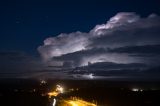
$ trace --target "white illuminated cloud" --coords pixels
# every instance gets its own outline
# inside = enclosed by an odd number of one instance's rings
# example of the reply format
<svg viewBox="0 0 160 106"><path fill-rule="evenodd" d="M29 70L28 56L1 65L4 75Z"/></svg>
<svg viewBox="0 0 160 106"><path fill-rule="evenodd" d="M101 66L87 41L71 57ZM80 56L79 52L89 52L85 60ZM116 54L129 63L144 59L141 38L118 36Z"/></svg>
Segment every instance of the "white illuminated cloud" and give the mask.
<svg viewBox="0 0 160 106"><path fill-rule="evenodd" d="M119 53L115 54L110 53L106 54L102 54L98 53L93 55L92 54L88 55L83 54L83 57L82 54L78 51L87 51L88 49L103 48L110 48L128 46L145 45L156 44L160 44L160 35L159 37L160 31L160 18L158 15L154 14L149 15L147 18L142 18L138 15L132 12L120 12L106 22L106 24L98 25L97 25L91 30L87 33L79 32L80 31L67 34L63 33L59 35L52 37L50 37L44 40L44 44L38 47L38 50L41 56L45 62L52 61L53 61L53 65L58 63L62 64L66 59L58 61L53 59L55 57L60 57L64 55L76 52L77 54L77 58L73 57L76 59L74 60L79 59L79 66L85 65L89 62L106 62L104 61L119 63L143 62L142 58L131 57L127 54L123 54ZM68 56L67 59L69 58L73 58L72 56Z"/></svg>
<svg viewBox="0 0 160 106"><path fill-rule="evenodd" d="M84 33L78 32L74 32L76 33L64 34L60 34L60 35L56 37L52 37L48 38L45 40L44 39L44 44L43 46L39 46L38 49L39 53L40 53L44 60L48 60L55 56L61 56L61 55L73 52L79 51L85 49L86 44L87 40L87 35Z"/></svg>
<svg viewBox="0 0 160 106"><path fill-rule="evenodd" d="M104 35L105 33L104 29L105 30L110 30L117 27L131 23L138 21L140 17L134 13L130 13L123 12L116 14L114 17L110 18L110 20L105 24L100 25L96 25L96 27L92 30L90 31L94 34L93 35L97 36L96 35L100 36L98 35Z"/></svg>

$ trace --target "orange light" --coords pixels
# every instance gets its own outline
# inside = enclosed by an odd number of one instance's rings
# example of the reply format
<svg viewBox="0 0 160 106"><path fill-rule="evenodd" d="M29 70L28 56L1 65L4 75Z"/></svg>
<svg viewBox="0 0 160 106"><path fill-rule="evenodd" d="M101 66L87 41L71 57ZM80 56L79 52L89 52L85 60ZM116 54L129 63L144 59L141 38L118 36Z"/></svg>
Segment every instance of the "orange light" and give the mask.
<svg viewBox="0 0 160 106"><path fill-rule="evenodd" d="M70 106L97 106L97 105L83 100L78 99L76 100L69 100L65 101L66 104Z"/></svg>
<svg viewBox="0 0 160 106"><path fill-rule="evenodd" d="M56 96L55 97L59 95L59 94L64 92L63 86L62 88L60 85L57 85L56 89L53 91L48 93L50 99L52 96Z"/></svg>
<svg viewBox="0 0 160 106"><path fill-rule="evenodd" d="M49 92L48 94L50 99L52 96L56 96L60 93L54 91L53 92Z"/></svg>

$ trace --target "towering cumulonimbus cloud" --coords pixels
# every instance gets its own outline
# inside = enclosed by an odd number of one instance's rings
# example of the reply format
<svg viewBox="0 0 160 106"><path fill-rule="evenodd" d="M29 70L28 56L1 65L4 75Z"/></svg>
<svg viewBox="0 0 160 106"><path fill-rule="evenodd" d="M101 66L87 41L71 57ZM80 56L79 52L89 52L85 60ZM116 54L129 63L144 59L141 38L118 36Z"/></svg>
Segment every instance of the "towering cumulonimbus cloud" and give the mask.
<svg viewBox="0 0 160 106"><path fill-rule="evenodd" d="M156 45L160 44L160 18L157 14L152 14L145 18L142 18L138 15L132 12L122 12L117 14L113 17L109 19L106 24L98 25L96 25L93 29L88 32L90 33L79 32L75 32L68 34L63 33L55 37L51 37L44 40L44 45L38 47L38 50L40 54L45 62L50 61L54 61L53 64L57 62L73 61L72 62L72 63L76 63L76 66L86 65L89 62L111 62L124 63L140 62L149 63L155 59L149 59L146 57L135 56L133 53L127 53L129 52L124 53L116 52L112 53L107 50L110 49L128 47L148 45ZM98 49L97 48L105 49L105 52L99 51L94 51ZM90 53L86 52L88 51L92 52Z"/></svg>
<svg viewBox="0 0 160 106"><path fill-rule="evenodd" d="M121 12L123 13L119 13L115 16L111 18L110 19L106 24L99 25L95 25L97 26L92 30L91 31L92 34L96 36L100 35L104 35L106 31L108 31L112 29L116 29L115 28L123 25L127 25L127 24L135 22L139 20L141 18L139 16L134 13L125 13Z"/></svg>

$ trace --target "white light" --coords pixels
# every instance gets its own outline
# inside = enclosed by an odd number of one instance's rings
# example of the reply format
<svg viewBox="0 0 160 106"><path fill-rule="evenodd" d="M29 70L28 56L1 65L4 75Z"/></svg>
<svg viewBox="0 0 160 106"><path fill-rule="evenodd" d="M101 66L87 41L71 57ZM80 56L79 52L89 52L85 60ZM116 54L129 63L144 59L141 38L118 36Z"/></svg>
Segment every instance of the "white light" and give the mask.
<svg viewBox="0 0 160 106"><path fill-rule="evenodd" d="M57 85L56 91L60 92L58 93L63 93L64 91L63 87L62 87L59 85Z"/></svg>
<svg viewBox="0 0 160 106"><path fill-rule="evenodd" d="M84 78L91 79L95 78L93 74L91 72L90 74L85 74L81 76Z"/></svg>
<svg viewBox="0 0 160 106"><path fill-rule="evenodd" d="M89 75L90 80L91 79L95 78L94 77L92 73L90 74Z"/></svg>
<svg viewBox="0 0 160 106"><path fill-rule="evenodd" d="M142 92L143 90L144 89L139 90Z"/></svg>
<svg viewBox="0 0 160 106"><path fill-rule="evenodd" d="M45 80L41 80L41 84L46 84L47 82Z"/></svg>
<svg viewBox="0 0 160 106"><path fill-rule="evenodd" d="M140 90L137 88L132 88L132 91L136 92Z"/></svg>
<svg viewBox="0 0 160 106"><path fill-rule="evenodd" d="M51 106L55 106L56 104L56 99L54 97L53 101L53 105Z"/></svg>

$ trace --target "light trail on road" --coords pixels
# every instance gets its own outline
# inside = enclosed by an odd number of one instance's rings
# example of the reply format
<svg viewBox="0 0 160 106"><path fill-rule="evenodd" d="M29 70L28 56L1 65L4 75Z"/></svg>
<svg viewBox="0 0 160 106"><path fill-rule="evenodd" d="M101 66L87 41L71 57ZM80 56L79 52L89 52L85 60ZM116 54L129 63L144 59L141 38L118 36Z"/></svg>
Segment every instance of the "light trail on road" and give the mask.
<svg viewBox="0 0 160 106"><path fill-rule="evenodd" d="M52 106L56 106L56 99L54 97Z"/></svg>
<svg viewBox="0 0 160 106"><path fill-rule="evenodd" d="M76 100L64 100L64 104L62 105L67 106L98 106L96 104L88 102L83 100L78 99Z"/></svg>

